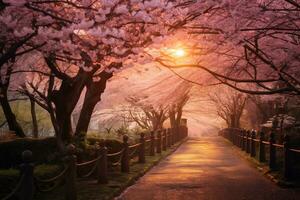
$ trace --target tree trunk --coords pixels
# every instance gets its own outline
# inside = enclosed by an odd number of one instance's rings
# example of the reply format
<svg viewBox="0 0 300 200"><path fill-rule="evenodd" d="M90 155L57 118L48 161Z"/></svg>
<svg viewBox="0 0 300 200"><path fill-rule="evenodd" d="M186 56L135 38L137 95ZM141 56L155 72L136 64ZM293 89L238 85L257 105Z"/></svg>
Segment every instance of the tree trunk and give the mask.
<svg viewBox="0 0 300 200"><path fill-rule="evenodd" d="M32 122L33 127L32 130L32 134L34 138L38 138L38 126L36 114L35 107L35 103L33 99L31 97L30 99L31 110Z"/></svg>
<svg viewBox="0 0 300 200"><path fill-rule="evenodd" d="M87 133L89 125L92 115L92 114L97 103L101 100L101 96L102 94L105 90L107 81L113 76L113 74L108 72L103 71L100 75L101 78L100 81L94 82L91 80L87 86L87 90L85 96L82 108L80 114L75 133L76 137L83 138L86 136L86 131Z"/></svg>
<svg viewBox="0 0 300 200"><path fill-rule="evenodd" d="M13 113L11 108L6 94L2 92L0 97L0 101L5 117L8 124L9 129L12 131L14 131L17 136L21 137L25 137L24 131L23 130L17 121L16 118L15 114Z"/></svg>
<svg viewBox="0 0 300 200"><path fill-rule="evenodd" d="M57 131L56 129L56 135L58 139L58 140L62 140L64 142L70 142L71 139L73 135L71 116L72 113L79 99L84 87L86 82L88 79L87 75L83 72L83 73L79 74L74 78L71 80L66 80L62 81L61 85L59 89L59 90L53 92L53 96L52 100L55 105L55 110L56 122L58 129Z"/></svg>

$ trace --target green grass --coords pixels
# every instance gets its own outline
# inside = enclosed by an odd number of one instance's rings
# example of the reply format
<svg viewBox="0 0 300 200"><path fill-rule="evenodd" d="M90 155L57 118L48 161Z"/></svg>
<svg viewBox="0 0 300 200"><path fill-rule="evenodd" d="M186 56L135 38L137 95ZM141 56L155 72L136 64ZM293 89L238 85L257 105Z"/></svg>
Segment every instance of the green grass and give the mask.
<svg viewBox="0 0 300 200"><path fill-rule="evenodd" d="M173 147L159 155L153 156L146 156L146 164L140 164L136 162L138 161L133 161L130 167L130 173L121 173L119 167L115 167L109 174L109 184L97 184L96 181L91 179L87 180L79 180L77 183L77 188L78 200L108 200L118 195L125 189L129 186L135 183L136 180L142 176L162 159L166 157L176 150L180 144L178 144ZM36 199L43 200L53 200L51 199L60 200L64 200L64 187L61 187L50 193L45 194L39 193Z"/></svg>
<svg viewBox="0 0 300 200"><path fill-rule="evenodd" d="M19 170L15 169L1 169L0 172L0 181L1 185L0 190L0 199L4 197L6 193L7 194L10 193L17 184L18 183L19 175ZM34 173L36 177L43 178L49 178L54 176L58 174L63 169L58 165L48 165L42 164L44 165L39 165L35 167Z"/></svg>

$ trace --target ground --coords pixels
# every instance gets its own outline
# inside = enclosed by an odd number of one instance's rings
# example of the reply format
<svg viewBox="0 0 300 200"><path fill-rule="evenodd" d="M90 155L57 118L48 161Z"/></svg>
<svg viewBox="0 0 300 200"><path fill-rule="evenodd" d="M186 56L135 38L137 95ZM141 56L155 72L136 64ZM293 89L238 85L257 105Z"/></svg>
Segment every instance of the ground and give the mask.
<svg viewBox="0 0 300 200"><path fill-rule="evenodd" d="M241 157L223 138L217 137L204 137L200 139L190 139L179 147L177 151L156 166L151 170L134 185L130 187L119 196L116 200L272 200L293 200L300 199L300 189L291 189L281 188L265 177L246 160Z"/></svg>

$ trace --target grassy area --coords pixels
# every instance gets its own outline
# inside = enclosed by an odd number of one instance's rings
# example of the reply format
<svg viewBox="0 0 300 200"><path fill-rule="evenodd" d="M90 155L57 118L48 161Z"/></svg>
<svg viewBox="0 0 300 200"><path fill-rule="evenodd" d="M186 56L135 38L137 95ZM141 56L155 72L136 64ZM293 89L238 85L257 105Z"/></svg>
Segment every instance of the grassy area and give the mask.
<svg viewBox="0 0 300 200"><path fill-rule="evenodd" d="M80 180L77 182L78 200L108 200L120 194L124 189L133 184L139 178L155 165L162 159L166 157L176 150L180 144L178 144L173 147L159 155L153 156L146 156L146 164L140 164L136 161L132 161L131 167L130 169L130 173L121 173L119 167L117 167L110 172L109 177L109 183L104 185L97 184L95 180ZM42 200L64 200L64 187L61 187L50 193L38 193L35 199Z"/></svg>
<svg viewBox="0 0 300 200"><path fill-rule="evenodd" d="M1 185L0 190L0 199L4 197L6 193L7 194L14 189L14 187L17 185L19 177L19 170L15 169L1 169L0 172L0 181ZM58 165L39 165L35 167L34 173L36 177L43 178L49 178L54 176L58 174L63 169Z"/></svg>

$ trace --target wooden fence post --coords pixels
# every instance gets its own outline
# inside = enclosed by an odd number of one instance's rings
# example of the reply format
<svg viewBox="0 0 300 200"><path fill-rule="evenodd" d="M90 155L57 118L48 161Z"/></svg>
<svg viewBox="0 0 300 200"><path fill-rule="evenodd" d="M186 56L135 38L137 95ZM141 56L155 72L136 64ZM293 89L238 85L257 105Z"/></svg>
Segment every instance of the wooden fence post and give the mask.
<svg viewBox="0 0 300 200"><path fill-rule="evenodd" d="M242 150L245 151L245 145L246 147L245 142L245 137L244 139L245 135L245 130L242 130Z"/></svg>
<svg viewBox="0 0 300 200"><path fill-rule="evenodd" d="M272 171L273 170L276 168L276 148L273 144L275 143L274 133L273 130L270 134L270 138L269 141L270 145L269 158L269 167Z"/></svg>
<svg viewBox="0 0 300 200"><path fill-rule="evenodd" d="M66 149L67 153L66 161L68 166L68 169L65 176L65 199L68 200L76 200L77 198L76 182L77 170L76 164L77 160L77 158L75 154L76 150L74 145L70 144L69 144Z"/></svg>
<svg viewBox="0 0 300 200"><path fill-rule="evenodd" d="M101 141L100 146L97 150L97 154L98 158L101 157L97 162L97 179L98 183L103 184L107 184L108 182L108 174L107 157L107 147L105 145L105 140Z"/></svg>
<svg viewBox="0 0 300 200"><path fill-rule="evenodd" d="M121 161L121 172L128 172L130 171L129 166L129 152L128 137L129 136L125 135L123 137L123 151Z"/></svg>
<svg viewBox="0 0 300 200"><path fill-rule="evenodd" d="M250 144L249 139L250 135L250 131L248 130L246 133L246 153L250 153Z"/></svg>
<svg viewBox="0 0 300 200"><path fill-rule="evenodd" d="M163 129L163 136L162 149L164 151L166 151L167 145L167 136L166 129Z"/></svg>
<svg viewBox="0 0 300 200"><path fill-rule="evenodd" d="M24 152L23 150L22 157L23 162L20 166L21 177L22 176L24 177L21 183L18 196L20 200L32 200L34 196L35 189L33 172L34 170L34 166L32 163L33 155L31 151L29 150L25 150Z"/></svg>
<svg viewBox="0 0 300 200"><path fill-rule="evenodd" d="M291 179L293 174L292 171L291 155L290 152L291 154L289 147L290 149L290 140L288 135L285 135L284 138L284 144L283 142L284 148L284 177L286 180L290 180Z"/></svg>
<svg viewBox="0 0 300 200"><path fill-rule="evenodd" d="M256 136L256 132L254 129L251 133L251 157L255 157L256 155L256 144L255 146L256 142L255 143Z"/></svg>
<svg viewBox="0 0 300 200"><path fill-rule="evenodd" d="M166 133L167 143L167 147L168 149L171 145L170 138L170 128L168 128Z"/></svg>
<svg viewBox="0 0 300 200"><path fill-rule="evenodd" d="M265 162L266 158L265 160L265 144L263 143L264 139L264 132L261 131L260 133L259 144L259 161L261 162Z"/></svg>
<svg viewBox="0 0 300 200"><path fill-rule="evenodd" d="M234 130L232 130L232 133L233 143L236 147L236 131Z"/></svg>
<svg viewBox="0 0 300 200"><path fill-rule="evenodd" d="M145 163L145 134L142 132L140 135L140 139L139 154L139 163Z"/></svg>
<svg viewBox="0 0 300 200"><path fill-rule="evenodd" d="M150 141L151 139L150 144L150 156L154 156L155 154L155 136L154 131L151 131L150 136Z"/></svg>
<svg viewBox="0 0 300 200"><path fill-rule="evenodd" d="M157 151L155 152L160 153L161 153L162 147L161 149L162 143L162 139L161 130L158 130L157 133L157 141L156 145L157 145L156 149Z"/></svg>
<svg viewBox="0 0 300 200"><path fill-rule="evenodd" d="M173 128L170 128L170 136L171 146L174 145L174 137Z"/></svg>
<svg viewBox="0 0 300 200"><path fill-rule="evenodd" d="M242 135L243 137L242 133L243 135L243 130L240 130L239 133L239 147L242 149L243 142L242 144L243 140Z"/></svg>

